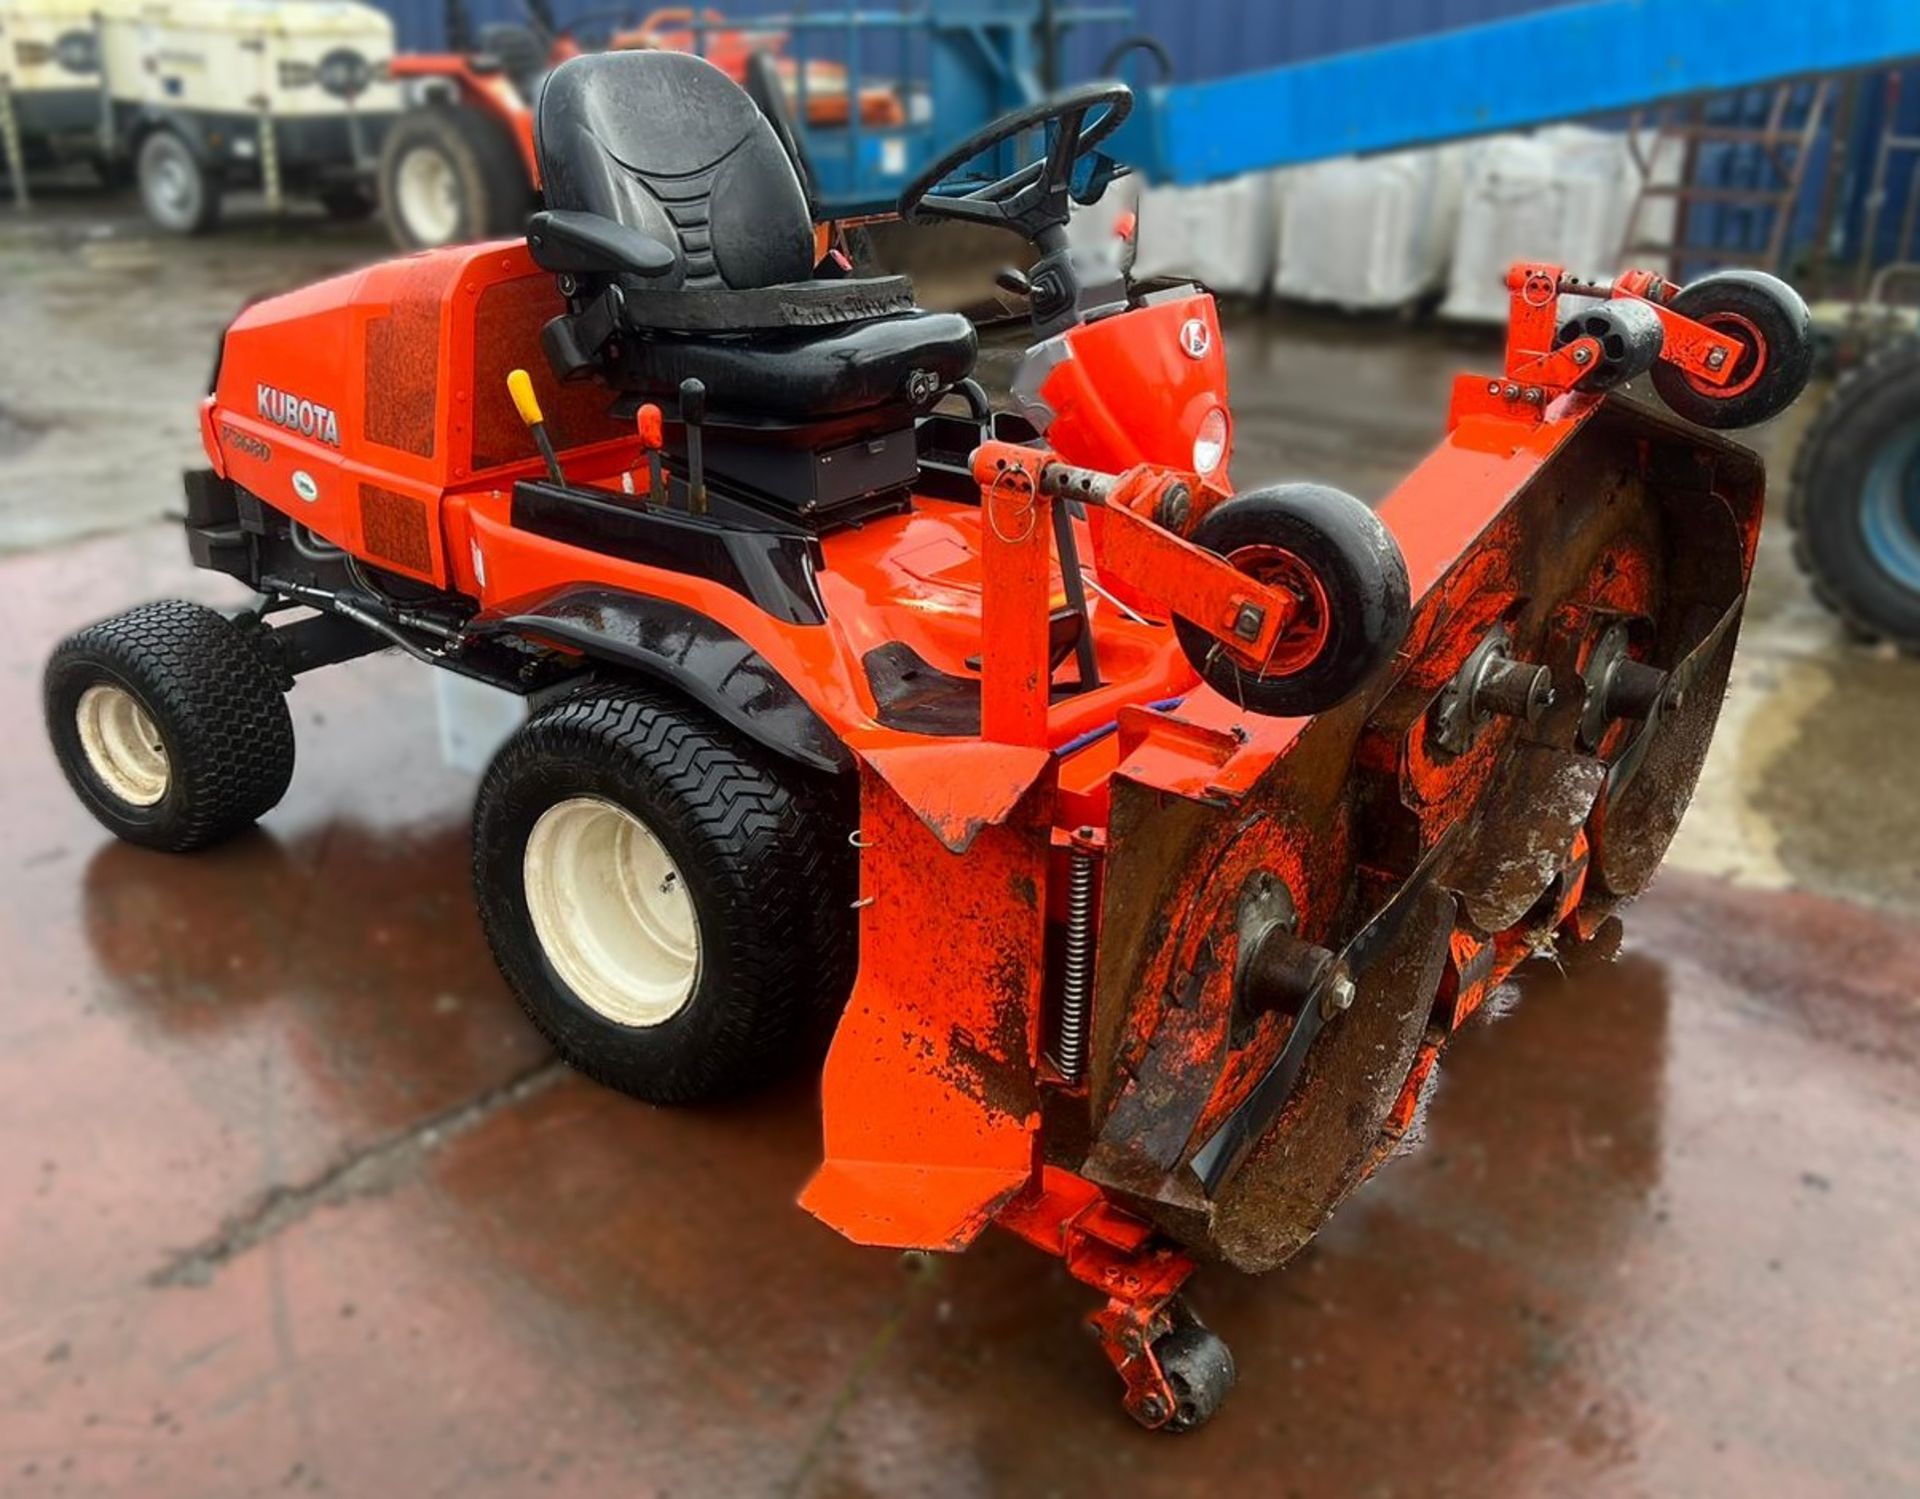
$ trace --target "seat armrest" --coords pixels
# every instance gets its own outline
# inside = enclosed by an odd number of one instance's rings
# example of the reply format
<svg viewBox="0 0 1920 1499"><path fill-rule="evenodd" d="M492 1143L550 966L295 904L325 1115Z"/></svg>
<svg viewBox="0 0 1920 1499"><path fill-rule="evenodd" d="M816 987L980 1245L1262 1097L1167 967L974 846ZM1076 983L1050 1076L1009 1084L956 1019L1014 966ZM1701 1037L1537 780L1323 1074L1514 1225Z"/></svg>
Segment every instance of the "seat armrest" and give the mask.
<svg viewBox="0 0 1920 1499"><path fill-rule="evenodd" d="M650 278L669 274L679 262L676 251L647 233L601 215L581 211L552 210L535 213L528 223L527 240L535 264L555 273L590 274L630 274Z"/></svg>

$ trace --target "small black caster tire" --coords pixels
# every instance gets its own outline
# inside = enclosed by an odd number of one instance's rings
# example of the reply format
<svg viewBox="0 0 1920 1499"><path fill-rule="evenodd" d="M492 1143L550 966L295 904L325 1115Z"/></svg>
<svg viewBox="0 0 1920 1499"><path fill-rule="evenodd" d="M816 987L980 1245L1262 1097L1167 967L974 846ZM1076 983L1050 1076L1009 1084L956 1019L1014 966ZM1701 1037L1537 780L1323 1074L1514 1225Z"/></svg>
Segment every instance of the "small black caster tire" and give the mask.
<svg viewBox="0 0 1920 1499"><path fill-rule="evenodd" d="M1809 310L1797 291L1774 276L1752 270L1728 270L1701 278L1681 290L1669 304L1673 310L1737 340L1742 346L1727 386L1717 387L1697 382L1678 366L1662 361L1653 368L1653 384L1662 401L1683 419L1717 430L1751 427L1780 414L1800 396L1814 371L1815 347Z"/></svg>
<svg viewBox="0 0 1920 1499"><path fill-rule="evenodd" d="M1236 1364L1226 1343L1182 1305L1176 1310L1175 1325L1153 1345L1153 1351L1174 1393L1174 1409L1161 1429L1174 1434L1193 1432L1208 1423L1218 1412L1236 1383Z"/></svg>
<svg viewBox="0 0 1920 1499"><path fill-rule="evenodd" d="M1305 716L1328 710L1352 695L1399 649L1410 618L1410 587L1404 557L1390 531L1364 503L1338 489L1310 483L1290 483L1249 491L1222 502L1203 517L1186 539L1227 559L1251 575L1294 592L1306 605L1295 624L1284 634L1266 674L1241 666L1218 640L1196 624L1176 617L1173 624L1184 655L1209 686L1246 710L1268 716Z"/></svg>
<svg viewBox="0 0 1920 1499"><path fill-rule="evenodd" d="M782 761L668 692L636 685L593 690L544 710L522 727L494 758L476 800L472 873L482 925L496 962L530 1018L568 1064L614 1090L657 1104L684 1104L743 1091L816 1054L851 985L856 950L855 857L848 837L858 819L846 786Z"/></svg>
<svg viewBox="0 0 1920 1499"><path fill-rule="evenodd" d="M1584 336L1597 340L1601 349L1599 365L1580 380L1581 388L1596 391L1615 389L1655 367L1663 344L1663 326L1656 311L1646 302L1622 298L1597 303L1567 317L1556 332L1556 350Z"/></svg>
<svg viewBox="0 0 1920 1499"><path fill-rule="evenodd" d="M209 847L247 828L279 802L289 785L295 758L294 732L279 676L243 629L211 609L177 599L147 604L82 629L56 647L45 671L43 701L48 730L60 768L84 804L103 825L125 841L173 853Z"/></svg>

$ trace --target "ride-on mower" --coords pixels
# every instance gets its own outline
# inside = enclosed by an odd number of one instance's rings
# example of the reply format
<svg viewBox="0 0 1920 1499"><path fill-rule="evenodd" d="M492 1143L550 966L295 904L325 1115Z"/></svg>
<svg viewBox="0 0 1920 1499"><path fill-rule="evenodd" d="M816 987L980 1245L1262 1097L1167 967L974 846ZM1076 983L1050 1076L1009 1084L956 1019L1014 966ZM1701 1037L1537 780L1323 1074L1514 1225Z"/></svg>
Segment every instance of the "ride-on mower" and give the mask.
<svg viewBox="0 0 1920 1499"><path fill-rule="evenodd" d="M1181 1431L1208 1420L1232 1383L1233 1360L1180 1297L1200 1260L1256 1272L1283 1264L1407 1134L1447 1037L1536 948L1583 937L1648 882L1691 794L1727 680L1761 513L1762 467L1728 442L1606 393L1644 371L1682 415L1713 426L1758 420L1790 402L1806 376L1804 309L1769 278L1581 283L1546 265L1516 267L1505 370L1457 383L1447 438L1378 509L1311 483L1234 491L1225 358L1213 300L1192 288L1142 298L1065 242L1070 201L1095 196L1115 167L1098 149L1131 107L1125 87L1095 84L1002 119L908 188L903 216L993 224L1033 241L1032 343L1003 413L969 379L976 337L963 318L917 311L906 283L815 266L804 198L775 134L733 82L691 55L627 52L570 60L546 84L537 125L547 203L524 240L423 253L254 305L230 329L202 424L210 468L188 475L186 528L194 560L251 584L259 602L228 616L176 600L142 606L67 639L46 672L47 722L71 785L111 831L162 850L208 847L271 809L294 768L286 692L304 671L388 646L528 695L532 712L486 773L474 813L473 878L488 940L511 987L563 1057L601 1082L659 1104L708 1098L800 1061L825 1029L824 1159L801 1203L867 1245L957 1252L995 1223L1055 1256L1104 1300L1090 1320L1142 1425ZM962 162L987 156L1006 174L961 196L942 187Z"/></svg>

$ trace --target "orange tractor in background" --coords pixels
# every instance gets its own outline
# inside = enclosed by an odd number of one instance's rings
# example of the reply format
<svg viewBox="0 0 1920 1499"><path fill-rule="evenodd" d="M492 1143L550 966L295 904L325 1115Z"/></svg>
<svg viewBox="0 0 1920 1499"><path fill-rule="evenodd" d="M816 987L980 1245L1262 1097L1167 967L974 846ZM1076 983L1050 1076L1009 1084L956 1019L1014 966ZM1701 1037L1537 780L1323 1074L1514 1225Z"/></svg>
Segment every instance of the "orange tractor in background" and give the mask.
<svg viewBox="0 0 1920 1499"><path fill-rule="evenodd" d="M448 52L399 55L389 71L409 89L410 106L385 139L378 169L378 193L389 234L401 249L434 248L520 232L538 201L541 179L533 132L534 106L550 69L588 50L697 50L750 93L775 122L804 182L807 169L792 129L780 124L802 98L810 124L844 126L852 113L846 69L826 60L807 59L803 88L797 63L780 55L788 39L782 31L730 28L721 12L683 7L658 8L631 26L627 7L589 11L562 27L548 0L524 0L527 24L491 24L475 30L463 0L447 0ZM858 89L861 122L871 127L902 124L906 108L895 89L868 84Z"/></svg>
<svg viewBox="0 0 1920 1499"><path fill-rule="evenodd" d="M1200 1261L1260 1272L1282 1265L1409 1134L1448 1038L1532 952L1585 938L1650 880L1694 791L1728 679L1762 516L1761 463L1708 429L1763 421L1797 397L1811 366L1806 308L1773 278L1734 272L1679 288L1644 273L1600 286L1546 265L1516 266L1504 367L1457 381L1446 437L1377 508L1315 483L1236 488L1226 362L1213 298L1191 287L1140 296L1110 263L1069 247L1068 211L1111 179L1102 146L1133 105L1126 87L1096 84L1010 114L929 166L899 200L902 218L984 224L1029 242L1032 338L1001 413L971 379L977 336L964 317L921 310L903 277L859 278L817 252L805 193L772 124L725 73L682 51L619 51L564 61L541 89L533 134L546 201L523 237L411 256L254 304L230 328L202 421L208 467L187 476L186 534L195 562L246 582L259 600L228 615L178 600L141 605L64 641L45 673L47 728L71 786L116 835L174 852L210 847L270 811L290 783L295 745L285 695L303 673L387 647L525 696L530 714L487 771L474 809L473 888L495 960L536 1026L587 1076L660 1105L717 1096L824 1057L824 1157L801 1204L860 1244L956 1252L996 1225L1060 1260L1099 1299L1091 1320L1138 1423L1178 1432L1209 1420L1233 1384L1234 1360L1183 1299ZM989 182L956 174L1026 138L1040 148ZM1646 374L1677 417L1610 394Z"/></svg>

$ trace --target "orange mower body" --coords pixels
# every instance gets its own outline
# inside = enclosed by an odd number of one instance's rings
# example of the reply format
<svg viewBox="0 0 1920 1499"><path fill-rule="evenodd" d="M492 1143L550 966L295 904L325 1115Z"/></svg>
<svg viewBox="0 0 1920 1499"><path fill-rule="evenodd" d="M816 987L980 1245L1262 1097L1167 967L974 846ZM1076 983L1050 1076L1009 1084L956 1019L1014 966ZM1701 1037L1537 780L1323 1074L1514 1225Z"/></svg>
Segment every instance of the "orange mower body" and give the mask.
<svg viewBox="0 0 1920 1499"><path fill-rule="evenodd" d="M68 641L48 669L47 721L76 791L121 836L171 849L202 847L270 808L292 767L280 696L303 671L390 646L528 697L531 718L490 769L476 808L476 896L501 969L560 1052L599 1079L662 1103L745 1084L824 1037L824 1156L801 1205L858 1243L957 1252L995 1223L1054 1256L1099 1296L1092 1321L1140 1424L1179 1431L1207 1420L1232 1382L1232 1360L1180 1295L1203 1260L1259 1272L1284 1264L1409 1133L1449 1037L1531 953L1585 938L1652 878L1700 775L1734 651L1763 509L1761 464L1725 438L1609 392L1641 374L1692 419L1727 426L1783 407L1805 382L1804 307L1770 280L1577 282L1552 265L1516 266L1505 367L1457 382L1446 437L1376 509L1314 484L1235 490L1226 361L1213 299L1193 287L1141 299L1082 280L1045 219L1032 286L1036 338L999 413L967 378L975 345L964 319L915 310L896 280L811 279L807 218L764 127L717 91L714 157L769 176L735 250L718 208L700 240L666 245L586 197L536 216L527 238L417 254L254 305L233 324L201 419L209 468L188 478L188 537L197 562L246 580L267 602L228 619L152 605ZM201 728L155 680L202 650L224 663L227 715L249 714L251 758L201 763ZM721 91L703 63L654 57L643 81ZM591 90L623 61L570 62L547 87ZM1110 86L1056 103L1071 140ZM140 644L170 630L184 643L156 665ZM550 155L549 181L603 180ZM1051 166L1013 178L1019 207ZM736 267L779 251L780 277Z"/></svg>

